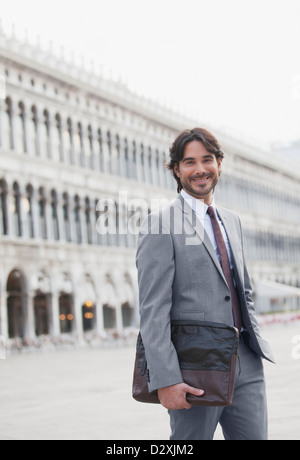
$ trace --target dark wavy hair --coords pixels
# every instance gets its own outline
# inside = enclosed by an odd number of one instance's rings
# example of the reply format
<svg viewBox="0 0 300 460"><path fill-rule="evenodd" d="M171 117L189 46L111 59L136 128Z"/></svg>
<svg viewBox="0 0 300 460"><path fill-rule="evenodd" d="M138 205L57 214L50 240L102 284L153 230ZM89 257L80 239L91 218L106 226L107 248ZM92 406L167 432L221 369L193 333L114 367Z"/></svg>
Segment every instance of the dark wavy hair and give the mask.
<svg viewBox="0 0 300 460"><path fill-rule="evenodd" d="M169 150L170 154L170 162L166 164L167 169L173 171L173 175L177 183L178 187L177 190L179 194L183 188L180 180L177 176L174 170L175 164L179 165L180 162L183 158L186 145L191 142L196 140L202 142L208 152L213 153L217 159L224 158L224 152L216 138L208 131L202 128L195 128L191 130L185 130L180 133L177 137L172 145Z"/></svg>

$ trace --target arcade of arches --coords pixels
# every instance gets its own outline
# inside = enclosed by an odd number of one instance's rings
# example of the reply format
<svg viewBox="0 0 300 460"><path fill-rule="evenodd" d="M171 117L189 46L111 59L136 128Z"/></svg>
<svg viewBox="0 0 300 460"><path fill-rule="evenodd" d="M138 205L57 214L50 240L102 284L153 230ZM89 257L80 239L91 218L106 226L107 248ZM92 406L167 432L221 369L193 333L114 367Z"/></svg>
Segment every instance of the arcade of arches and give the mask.
<svg viewBox="0 0 300 460"><path fill-rule="evenodd" d="M88 275L84 276L84 281L80 289L80 294L76 296L73 281L67 273L62 274L57 284L58 290L54 289L46 273L42 271L30 280L22 270L15 268L8 275L6 285L6 292L1 295L7 299L4 303L2 299L1 313L6 319L1 325L0 335L9 339L19 338L21 339L39 337L45 335L54 337L70 333L80 335L93 331L101 335L108 331L120 332L126 328L134 326L135 321L134 290L129 274L124 275L121 290L123 297L117 294L114 281L111 275L105 276L100 295L96 290L92 278Z"/></svg>

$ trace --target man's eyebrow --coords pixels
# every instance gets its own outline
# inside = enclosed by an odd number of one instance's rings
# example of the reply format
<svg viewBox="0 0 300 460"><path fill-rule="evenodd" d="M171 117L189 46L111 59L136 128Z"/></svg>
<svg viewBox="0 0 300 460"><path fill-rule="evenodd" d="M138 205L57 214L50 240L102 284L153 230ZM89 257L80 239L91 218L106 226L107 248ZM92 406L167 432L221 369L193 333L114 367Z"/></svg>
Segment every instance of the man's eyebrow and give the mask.
<svg viewBox="0 0 300 460"><path fill-rule="evenodd" d="M182 161L182 163L189 161L195 161L195 158L193 157L186 157L188 158L184 158ZM203 159L214 158L214 154L210 154L206 155L202 157Z"/></svg>
<svg viewBox="0 0 300 460"><path fill-rule="evenodd" d="M181 161L184 162L191 161L195 161L195 158L191 157L186 157L188 158L185 158Z"/></svg>

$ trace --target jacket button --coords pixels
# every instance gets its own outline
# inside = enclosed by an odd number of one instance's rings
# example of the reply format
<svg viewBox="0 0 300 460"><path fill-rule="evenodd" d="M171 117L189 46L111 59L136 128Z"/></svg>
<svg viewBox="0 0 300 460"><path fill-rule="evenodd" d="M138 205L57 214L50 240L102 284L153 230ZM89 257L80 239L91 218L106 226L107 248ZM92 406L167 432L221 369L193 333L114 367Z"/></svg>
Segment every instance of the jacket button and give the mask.
<svg viewBox="0 0 300 460"><path fill-rule="evenodd" d="M226 296L225 299L225 301L229 302L231 299L231 297L230 296Z"/></svg>

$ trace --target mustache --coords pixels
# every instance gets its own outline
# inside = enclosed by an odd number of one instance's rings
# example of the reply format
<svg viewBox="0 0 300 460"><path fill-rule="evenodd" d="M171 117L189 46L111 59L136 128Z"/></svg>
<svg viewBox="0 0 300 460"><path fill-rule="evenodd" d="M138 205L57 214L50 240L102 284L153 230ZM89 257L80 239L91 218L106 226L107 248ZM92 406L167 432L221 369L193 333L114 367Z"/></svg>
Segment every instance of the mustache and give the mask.
<svg viewBox="0 0 300 460"><path fill-rule="evenodd" d="M203 179L211 176L209 175L211 174L207 174L206 172L206 174L191 176L191 179Z"/></svg>

